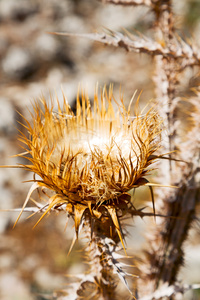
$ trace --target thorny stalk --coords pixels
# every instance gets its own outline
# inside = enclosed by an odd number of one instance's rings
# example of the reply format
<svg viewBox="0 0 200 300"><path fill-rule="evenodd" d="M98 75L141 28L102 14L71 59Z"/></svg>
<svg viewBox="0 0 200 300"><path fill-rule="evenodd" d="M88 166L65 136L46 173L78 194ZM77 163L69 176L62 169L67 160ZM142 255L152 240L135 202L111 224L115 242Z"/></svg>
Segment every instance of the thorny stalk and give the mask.
<svg viewBox="0 0 200 300"><path fill-rule="evenodd" d="M157 201L157 208L160 209L170 216L177 216L173 219L166 219L151 236L150 241L151 248L147 253L148 260L144 269L148 270L147 263L149 260L149 266L148 275L144 277L145 282L148 277L153 284L150 291L152 292L164 283L171 285L176 284L179 271L184 262L184 251L183 246L195 217L195 210L198 202L199 192L199 188L197 180L198 167L199 163L198 159L199 143L192 138L191 131L188 135L185 131L189 143L194 143L194 149L191 149L193 155L192 159L188 154L184 140L181 141L180 132L177 132L177 112L180 107L180 100L177 99L180 85L181 67L182 61L184 65L184 59L178 60L174 57L169 57L157 56L155 59L155 69L154 80L158 102L160 105L160 111L163 118L165 118L168 131L168 141L163 145L166 151L172 152L171 156L177 159L185 160L186 164L181 164L170 160L169 162L161 164L162 179L172 185L178 185L180 190L166 190L159 194ZM154 10L156 16L155 27L156 39L160 38L169 50L176 47L174 36L175 32L174 23L174 18L172 10L172 2L168 0L166 1L158 1L157 6ZM193 124L195 133L198 129L199 121ZM190 116L185 115L186 119ZM198 115L198 106L196 106Z"/></svg>
<svg viewBox="0 0 200 300"><path fill-rule="evenodd" d="M110 231L110 222L109 218L105 218L103 222L99 220L95 220L87 213L84 217L82 221L82 230L86 239L88 240L88 244L85 250L85 256L84 261L88 261L89 269L86 274L77 274L75 275L71 284L71 288L69 288L65 291L62 291L65 296L57 299L74 299L109 300L116 299L116 281L113 276L114 276L113 267L117 268L124 274L120 268L120 264L115 256L120 257L120 255L117 255L116 251L121 248L117 245L119 242L119 238L114 227L112 228L115 233L111 238ZM74 280L76 277L76 281Z"/></svg>
<svg viewBox="0 0 200 300"><path fill-rule="evenodd" d="M117 255L116 250L121 247L118 246L119 238L116 231L114 227L112 228L114 232L111 237L110 226L110 222L109 218L100 221L92 219L89 215L85 215L87 216L83 222L83 229L85 237L87 238L89 242L86 249L87 260L89 265L89 269L86 275L84 275L79 287L77 290L77 294L84 299L94 299L107 300L116 299L116 281L114 278L114 272L113 268L118 268L120 272L120 264L115 257ZM124 274L122 270L121 271Z"/></svg>

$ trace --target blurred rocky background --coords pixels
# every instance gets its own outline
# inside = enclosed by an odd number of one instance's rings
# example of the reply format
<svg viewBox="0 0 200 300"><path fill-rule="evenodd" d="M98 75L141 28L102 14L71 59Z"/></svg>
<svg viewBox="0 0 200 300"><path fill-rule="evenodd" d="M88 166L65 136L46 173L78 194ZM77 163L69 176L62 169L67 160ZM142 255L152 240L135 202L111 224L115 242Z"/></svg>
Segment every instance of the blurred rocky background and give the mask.
<svg viewBox="0 0 200 300"><path fill-rule="evenodd" d="M145 55L128 53L123 50L112 47L107 47L83 38L76 38L52 35L48 32L95 33L108 29L122 31L124 27L130 31L138 30L151 37L151 27L153 16L145 7L126 7L106 5L96 0L0 0L0 165L15 165L23 162L16 157L11 157L22 151L17 140L18 130L23 131L21 113L29 119L29 111L32 101L40 97L50 98L56 94L61 99L63 90L73 108L78 88L83 86L88 92L90 98L92 98L97 81L99 85L114 83L114 94L119 96L120 86L125 99L129 100L136 89L142 90L141 103L150 100L154 95L152 77L153 65L151 59ZM52 291L66 286L67 280L65 274L77 274L82 271L84 258L79 250L83 248L81 241L77 243L73 252L68 258L67 255L74 232L73 224L68 224L68 230L65 231L65 214L53 215L45 218L34 230L31 230L38 217L25 220L28 215L24 213L16 228L12 229L18 213L8 212L0 212L0 300L43 300L45 295L51 295ZM20 169L0 169L0 210L21 207L28 191L30 183L21 183L32 179L31 175ZM175 0L174 5L177 15L177 26L181 28L185 35L191 35L198 40L200 33L200 2L189 0ZM199 237L195 229L191 234L186 259L186 267L181 276L186 283L200 282L200 254ZM131 234L128 243L133 249L133 253L138 254L144 243L144 238L141 234L146 225L143 221L139 220L134 229L131 227ZM186 299L199 299L198 294L190 293ZM138 199L147 199L146 191L141 191ZM194 80L199 81L195 76Z"/></svg>

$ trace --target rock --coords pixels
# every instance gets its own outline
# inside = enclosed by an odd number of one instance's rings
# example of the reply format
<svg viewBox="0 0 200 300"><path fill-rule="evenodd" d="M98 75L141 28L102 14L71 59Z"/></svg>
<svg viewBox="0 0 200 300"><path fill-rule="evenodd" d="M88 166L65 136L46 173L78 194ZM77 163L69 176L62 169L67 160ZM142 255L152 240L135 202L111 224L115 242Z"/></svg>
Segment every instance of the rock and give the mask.
<svg viewBox="0 0 200 300"><path fill-rule="evenodd" d="M6 37L2 36L0 36L0 56L3 56L4 52L6 52L8 48L8 42Z"/></svg>
<svg viewBox="0 0 200 300"><path fill-rule="evenodd" d="M37 12L37 4L33 2L35 1L17 0L1 0L0 3L0 18L3 19L15 19L21 21L23 21L25 18L34 13Z"/></svg>
<svg viewBox="0 0 200 300"><path fill-rule="evenodd" d="M27 51L20 47L14 46L12 46L8 51L6 55L6 56L2 62L3 71L10 77L13 78L20 80L25 78L33 73L36 67L36 65L34 59L31 54Z"/></svg>
<svg viewBox="0 0 200 300"><path fill-rule="evenodd" d="M16 272L11 272L13 273L6 273L1 275L0 278L0 292L1 300L15 299L18 300L22 299L25 300L32 300L34 299L25 283L19 276Z"/></svg>
<svg viewBox="0 0 200 300"><path fill-rule="evenodd" d="M1 271L2 269L5 273L5 271L13 268L15 261L14 257L10 254L2 254L0 257L0 261Z"/></svg>
<svg viewBox="0 0 200 300"><path fill-rule="evenodd" d="M49 270L48 269L44 267L39 267L41 268L37 268L37 269L34 273L34 279L36 283L40 288L50 290L54 289L58 289L64 283L64 279L62 276L54 274L51 274Z"/></svg>
<svg viewBox="0 0 200 300"><path fill-rule="evenodd" d="M58 39L51 35L46 33L42 34L35 40L34 47L37 54L41 59L46 60L48 61L53 59L57 54L60 50L60 47Z"/></svg>
<svg viewBox="0 0 200 300"><path fill-rule="evenodd" d="M14 109L11 103L8 99L3 97L4 98L0 98L0 136L1 134L6 135L16 135L16 131L15 116Z"/></svg>

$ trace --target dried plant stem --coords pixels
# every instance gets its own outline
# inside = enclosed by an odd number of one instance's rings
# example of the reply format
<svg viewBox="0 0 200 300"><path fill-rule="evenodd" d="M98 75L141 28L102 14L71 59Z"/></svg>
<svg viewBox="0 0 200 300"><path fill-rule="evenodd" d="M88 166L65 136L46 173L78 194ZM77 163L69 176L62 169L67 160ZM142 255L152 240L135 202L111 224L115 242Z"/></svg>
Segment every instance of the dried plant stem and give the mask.
<svg viewBox="0 0 200 300"><path fill-rule="evenodd" d="M131 295L133 294L128 285L126 278L129 275L121 268L128 265L120 262L119 259L127 257L123 254L118 253L122 249L119 245L120 239L116 229L109 218L104 217L100 220L91 216L90 214L85 214L83 221L83 229L85 236L89 242L86 249L87 261L89 265L89 269L87 273L78 277L82 280L80 283L74 285L74 290L70 292L76 295L73 299L108 300L119 299L117 288L116 275L119 278Z"/></svg>
<svg viewBox="0 0 200 300"><path fill-rule="evenodd" d="M118 248L117 244L119 241L119 237L115 234L115 238L111 239L109 231L110 227L110 220L105 220L103 223L97 220L88 219L84 223L84 227L86 235L90 241L88 246L86 250L87 254L88 260L90 267L89 273L93 281L96 286L96 298L94 299L98 299L107 300L116 299L116 294L115 289L116 287L115 282L113 279L113 269L112 264L110 260L112 256L109 249L109 244L111 243L116 246L112 248Z"/></svg>
<svg viewBox="0 0 200 300"><path fill-rule="evenodd" d="M71 287L65 291L67 296L65 297L57 298L62 300L66 299L77 300L85 299L90 300L108 300L117 299L116 286L116 282L114 278L114 270L113 266L119 262L114 259L115 251L119 250L119 246L117 246L119 239L117 233L111 239L110 232L110 219L106 220L105 219L103 223L96 218L92 219L90 214L86 214L83 219L81 225L83 231L86 239L88 241L85 253L86 253L86 260L88 263L89 267L88 271L84 274L77 274L74 279L77 278L77 282L72 281ZM120 263L119 266L120 271Z"/></svg>
<svg viewBox="0 0 200 300"><path fill-rule="evenodd" d="M166 127L168 130L168 136L169 140L164 144L165 151L169 152L173 150L172 141L172 135L171 128L172 130L173 117L170 110L172 102L175 97L176 88L177 82L176 61L174 57L166 57L162 56L155 56L155 74L154 79L156 96L159 101L158 102L163 119L166 120ZM170 53L174 46L173 39L173 19L171 9L171 1L167 0L164 1L157 1L157 5L155 9L156 18L157 17L155 26L155 35L156 39L162 39L165 43Z"/></svg>
<svg viewBox="0 0 200 300"><path fill-rule="evenodd" d="M147 259L145 268L148 275L143 277L143 286L148 280L151 293L165 282L172 286L176 281L179 270L184 261L184 257L183 244L187 237L190 228L195 216L195 210L198 200L199 191L196 176L198 167L190 163L182 165L180 163L168 161L161 164L162 180L169 184L179 186L179 190L167 190L159 194L157 204L157 208L169 216L173 216L176 218L167 218L154 232L149 240L150 246L147 253ZM177 102L176 98L179 85L178 76L180 71L178 67L176 59L173 57L164 58L163 56L157 56L155 59L156 66L154 79L158 101L160 105L160 112L162 116L166 121L166 127L168 131L168 141L166 136L163 138L165 151L173 151L177 149L177 141L178 135L176 131L175 121L176 117ZM156 24L156 29L157 37L161 35L169 50L174 47L173 34L173 19L171 9L171 1L158 1L155 12L157 17ZM191 161L183 144L178 153L172 154L178 159L183 159L189 162ZM194 157L196 156L198 149L198 144L194 152ZM192 136L188 137L192 142Z"/></svg>
<svg viewBox="0 0 200 300"><path fill-rule="evenodd" d="M117 5L130 6L135 6L142 5L150 7L152 3L152 1L150 0L102 0L103 3L108 3Z"/></svg>
<svg viewBox="0 0 200 300"><path fill-rule="evenodd" d="M176 201L169 202L167 203L168 213L177 217L165 223L165 230L162 234L163 248L160 253L164 256L159 257L159 261L155 262L157 263L158 275L156 281L156 285L158 286L160 281L166 282L170 285L174 284L176 281L178 273L180 267L183 263L184 256L183 249L183 243L186 239L192 222L193 222L195 215L195 207L197 202L198 196L197 190L195 187L194 177L192 176L190 180L182 183L181 188L174 196L176 197Z"/></svg>
<svg viewBox="0 0 200 300"><path fill-rule="evenodd" d="M116 273L126 283L125 274L122 270L117 258L124 256L116 253L122 248L118 246L119 241L119 237L114 227L110 223L110 219L99 220L95 218L93 218L88 214L86 214L83 221L83 229L85 236L89 242L86 249L87 260L89 265L89 269L87 273L81 276L81 281L78 285L74 285L74 294L78 295L74 299L87 299L94 300L98 299L103 300L108 300L117 299L116 286Z"/></svg>

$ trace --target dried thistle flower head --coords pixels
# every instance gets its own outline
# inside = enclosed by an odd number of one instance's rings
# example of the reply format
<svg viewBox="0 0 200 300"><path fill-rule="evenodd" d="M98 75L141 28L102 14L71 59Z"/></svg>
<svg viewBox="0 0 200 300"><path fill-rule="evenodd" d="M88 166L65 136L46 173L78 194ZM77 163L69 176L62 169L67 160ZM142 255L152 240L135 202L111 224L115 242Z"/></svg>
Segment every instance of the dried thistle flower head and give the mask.
<svg viewBox="0 0 200 300"><path fill-rule="evenodd" d="M114 100L112 88L107 91L105 87L101 94L100 104L96 92L94 96L93 109L87 96L82 93L81 102L77 96L76 116L72 111L65 98L62 110L58 101L58 112L55 114L53 104L48 105L44 99L34 105L34 112L31 126L28 120L26 127L29 133L29 137L21 136L20 140L24 143L29 156L21 155L29 160L31 164L21 166L40 176L41 179L34 179L35 182L30 190L23 207L26 205L32 192L38 187L47 188L54 191L54 195L49 198L48 207L40 219L53 208L66 204L66 209L74 218L77 233L83 214L87 211L92 217L100 219L103 215L111 218L122 242L118 211L127 211L130 199L126 192L141 185L147 185L148 181L143 178L149 170L147 168L156 158L152 155L159 147L161 127L161 120L154 109L150 109L147 113L142 115L138 111L133 118L130 113L131 103L126 110L122 98L118 104L118 113L114 112L112 101Z"/></svg>

